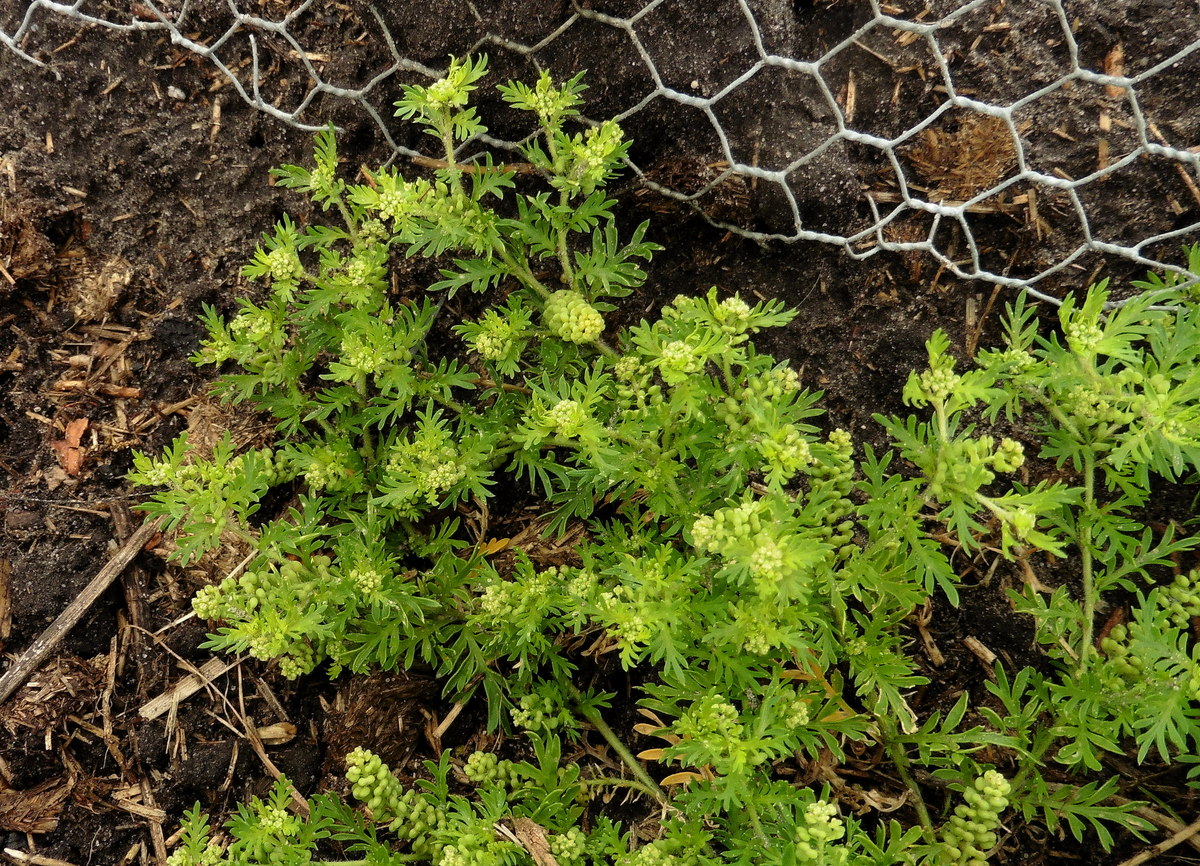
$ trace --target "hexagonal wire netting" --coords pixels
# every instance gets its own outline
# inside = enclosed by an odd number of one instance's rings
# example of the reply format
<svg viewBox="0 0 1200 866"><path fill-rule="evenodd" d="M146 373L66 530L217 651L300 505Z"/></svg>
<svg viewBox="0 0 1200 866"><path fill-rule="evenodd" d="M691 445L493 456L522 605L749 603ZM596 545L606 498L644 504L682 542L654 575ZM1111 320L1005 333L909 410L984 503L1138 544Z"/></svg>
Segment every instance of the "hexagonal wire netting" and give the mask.
<svg viewBox="0 0 1200 866"><path fill-rule="evenodd" d="M19 9L0 19L0 44L30 63L53 66L53 45L44 44L45 22L55 16L115 31L158 31L219 69L242 100L282 122L303 129L320 129L337 105L364 114L397 156L414 157L416 139L390 111L401 83L438 76L434 58L486 51L513 77L528 77L545 67L561 77L588 68L592 116L617 116L637 143L630 166L655 192L688 203L721 227L761 241L829 243L860 260L886 250L932 258L941 272L1025 290L1044 300L1119 266L1170 272L1195 282L1180 265L1179 246L1200 236L1200 113L1195 108L1200 69L1200 6L1180 0L970 0L649 0L467 0L435 10L410 4L337 4L327 0L18 0ZM482 138L485 146L515 149L523 133L515 127ZM367 51L374 61L337 64L335 54ZM330 51L330 25L344 36ZM295 71L286 80L278 71L282 59ZM468 142L459 158L470 159L478 144Z"/></svg>

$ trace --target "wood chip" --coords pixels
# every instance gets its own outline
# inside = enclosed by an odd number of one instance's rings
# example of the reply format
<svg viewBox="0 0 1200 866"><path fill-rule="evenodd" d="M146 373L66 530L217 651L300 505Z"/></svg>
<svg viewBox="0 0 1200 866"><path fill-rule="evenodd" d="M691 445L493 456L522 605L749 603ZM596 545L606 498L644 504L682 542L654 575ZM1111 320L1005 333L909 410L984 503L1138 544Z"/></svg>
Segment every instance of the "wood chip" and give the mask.
<svg viewBox="0 0 1200 866"><path fill-rule="evenodd" d="M66 778L52 779L28 790L0 790L0 830L28 833L49 833L57 828L60 814L73 787L73 782Z"/></svg>
<svg viewBox="0 0 1200 866"><path fill-rule="evenodd" d="M260 740L266 745L280 745L285 744L295 738L297 731L296 726L289 722L280 722L265 726L258 727L256 731Z"/></svg>
<svg viewBox="0 0 1200 866"><path fill-rule="evenodd" d="M0 644L6 642L11 635L12 624L11 613L11 561L7 559L0 559Z"/></svg>
<svg viewBox="0 0 1200 866"><path fill-rule="evenodd" d="M116 807L126 812L155 821L162 822L166 820L167 816L165 812L160 808L152 807L139 803L127 798L118 798L113 798L113 802Z"/></svg>
<svg viewBox="0 0 1200 866"><path fill-rule="evenodd" d="M230 661L223 658L214 657L199 668L200 678L192 674L185 675L168 691L148 701L138 710L139 716L147 720L155 719L167 712L171 707L186 699L241 662L237 659Z"/></svg>
<svg viewBox="0 0 1200 866"><path fill-rule="evenodd" d="M1124 61L1124 52L1122 43L1117 43L1106 55L1104 61L1104 70L1106 75L1117 77L1124 77L1125 72ZM1118 85L1108 84L1105 89L1107 97L1120 98L1124 96L1125 88Z"/></svg>
<svg viewBox="0 0 1200 866"><path fill-rule="evenodd" d="M990 672L998 657L989 648L976 638L972 636L963 638L963 643L984 665L986 669Z"/></svg>
<svg viewBox="0 0 1200 866"><path fill-rule="evenodd" d="M81 437L88 427L90 422L86 417L73 420L67 424L63 440L52 442L51 446L55 451L63 469L69 476L77 476L81 470L87 452L81 445Z"/></svg>
<svg viewBox="0 0 1200 866"><path fill-rule="evenodd" d="M530 854L537 866L558 866L558 862L551 852L545 829L530 819L523 817L518 817L513 820L514 834L520 843Z"/></svg>
<svg viewBox="0 0 1200 866"><path fill-rule="evenodd" d="M10 858L13 862L23 864L31 864L31 866L76 866L73 863L44 855L26 853L13 848L6 848L3 852L6 857Z"/></svg>

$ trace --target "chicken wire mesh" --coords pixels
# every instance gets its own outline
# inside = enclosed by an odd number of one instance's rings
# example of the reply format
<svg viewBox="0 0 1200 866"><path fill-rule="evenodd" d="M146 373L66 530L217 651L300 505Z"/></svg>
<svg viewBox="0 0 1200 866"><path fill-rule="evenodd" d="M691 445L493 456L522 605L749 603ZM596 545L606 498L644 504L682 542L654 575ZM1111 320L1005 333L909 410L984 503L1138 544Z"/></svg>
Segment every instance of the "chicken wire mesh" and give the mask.
<svg viewBox="0 0 1200 866"><path fill-rule="evenodd" d="M653 193L686 203L718 226L762 242L832 244L858 260L887 252L934 261L938 272L1024 290L1046 301L1101 275L1158 270L1196 281L1180 263L1179 246L1200 239L1200 125L1195 82L1200 80L1200 4L1178 0L976 0L962 4L925 0L606 0L503 0L439 4L336 2L330 0L20 0L0 17L0 44L26 62L50 69L70 46L47 37L55 20L127 34L150 34L213 65L240 99L285 124L309 131L356 115L367 120L396 158L420 157L421 136L391 113L402 83L436 77L447 56L487 51L499 78L528 78L547 67L559 78L587 68L592 117L616 116L635 140L630 166ZM459 158L469 160L482 146L514 149L528 131L502 116L489 135L465 145Z"/></svg>

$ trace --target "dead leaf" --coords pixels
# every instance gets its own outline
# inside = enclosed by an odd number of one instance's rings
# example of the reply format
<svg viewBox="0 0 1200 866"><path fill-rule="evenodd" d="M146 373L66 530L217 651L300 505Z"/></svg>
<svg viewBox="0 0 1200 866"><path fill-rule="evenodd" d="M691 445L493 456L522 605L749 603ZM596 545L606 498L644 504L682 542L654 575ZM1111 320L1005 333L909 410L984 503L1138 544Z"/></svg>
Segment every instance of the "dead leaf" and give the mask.
<svg viewBox="0 0 1200 866"><path fill-rule="evenodd" d="M500 538L498 539L491 539L480 544L479 551L486 556L490 556L508 549L512 543L512 538Z"/></svg>
<svg viewBox="0 0 1200 866"><path fill-rule="evenodd" d="M697 772L687 771L682 771L667 776L660 781L660 786L669 787L680 784L687 785L694 781L701 781L706 777L702 774Z"/></svg>
<svg viewBox="0 0 1200 866"><path fill-rule="evenodd" d="M65 472L70 476L77 476L82 468L86 451L80 444L82 436L89 426L89 420L85 418L79 418L67 423L64 440L52 442L51 445L57 454L60 464Z"/></svg>

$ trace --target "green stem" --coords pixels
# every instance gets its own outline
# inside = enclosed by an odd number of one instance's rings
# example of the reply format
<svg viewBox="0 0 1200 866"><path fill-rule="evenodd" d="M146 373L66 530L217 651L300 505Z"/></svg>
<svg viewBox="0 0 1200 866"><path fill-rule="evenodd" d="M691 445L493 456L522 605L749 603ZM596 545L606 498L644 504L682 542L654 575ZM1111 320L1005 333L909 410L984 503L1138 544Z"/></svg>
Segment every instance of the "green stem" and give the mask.
<svg viewBox="0 0 1200 866"><path fill-rule="evenodd" d="M603 737L630 770L641 785L661 802L666 803L668 797L649 775L641 764L618 737L595 708L584 703L578 689L573 686L569 686L577 710Z"/></svg>
<svg viewBox="0 0 1200 866"><path fill-rule="evenodd" d="M564 280L570 289L577 290L577 283L573 269L571 265L568 247L568 231L564 225L555 225L557 240L557 250L561 269L562 268ZM569 196L566 190L560 190L560 207L564 212L568 210L570 206Z"/></svg>
<svg viewBox="0 0 1200 866"><path fill-rule="evenodd" d="M1078 542L1081 554L1081 574L1083 601L1083 628L1081 645L1079 649L1081 670L1087 670L1093 651L1093 635L1095 612L1097 601L1094 580L1093 547L1093 525L1095 502L1095 455L1090 448L1084 448L1084 497L1078 523Z"/></svg>
<svg viewBox="0 0 1200 866"><path fill-rule="evenodd" d="M365 410L370 404L365 373L359 373L354 382L355 389L359 395L358 406L360 411ZM364 426L362 433L362 453L369 463L374 461L375 455L374 437L369 426Z"/></svg>
<svg viewBox="0 0 1200 866"><path fill-rule="evenodd" d="M932 820L924 801L922 792L911 772L910 761L901 743L893 720L886 716L875 714L876 721L882 733L883 745L894 763L898 774L912 796L912 802L918 816L926 841L930 844L936 844L937 838Z"/></svg>
<svg viewBox="0 0 1200 866"><path fill-rule="evenodd" d="M350 239L352 243L358 240L358 228L357 224L348 208L347 208L341 195L333 196L333 200L350 234Z"/></svg>
<svg viewBox="0 0 1200 866"><path fill-rule="evenodd" d="M748 800L743 804L752 827L759 841L765 845L770 846L770 841L763 828L757 808L752 800Z"/></svg>
<svg viewBox="0 0 1200 866"><path fill-rule="evenodd" d="M463 191L461 176L462 172L457 165L453 135L448 114L437 126L444 149L444 158L447 166L447 170L454 192L461 195Z"/></svg>
<svg viewBox="0 0 1200 866"><path fill-rule="evenodd" d="M612 777L596 777L592 778L580 779L579 783L584 786L605 787L621 787L633 789L654 798L659 798L661 793L648 787L638 780Z"/></svg>

